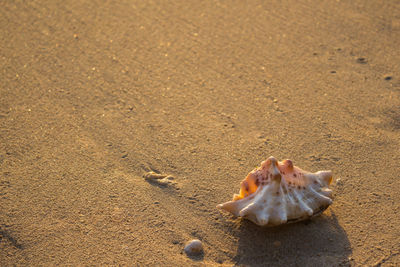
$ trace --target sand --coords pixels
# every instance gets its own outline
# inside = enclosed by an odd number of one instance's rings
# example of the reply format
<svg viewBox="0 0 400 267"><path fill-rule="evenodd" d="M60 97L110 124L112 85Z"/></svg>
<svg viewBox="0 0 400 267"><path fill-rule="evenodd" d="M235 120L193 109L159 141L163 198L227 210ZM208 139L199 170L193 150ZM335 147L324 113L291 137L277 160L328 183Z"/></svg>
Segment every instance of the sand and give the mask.
<svg viewBox="0 0 400 267"><path fill-rule="evenodd" d="M400 266L400 183L399 174L400 152L400 3L396 1L173 1L35 1L1 1L0 6L1 77L0 85L0 266L27 265L33 266L70 265L238 266ZM215 205L229 200L239 189L239 182L263 160L272 155L279 159L291 158L297 166L310 171L330 169L340 181L334 185L335 202L324 214L309 221L272 228L262 228L217 210ZM183 250L185 243L193 239L202 240L204 254L188 257ZM167 175L170 179L163 184L142 177L151 171Z"/></svg>

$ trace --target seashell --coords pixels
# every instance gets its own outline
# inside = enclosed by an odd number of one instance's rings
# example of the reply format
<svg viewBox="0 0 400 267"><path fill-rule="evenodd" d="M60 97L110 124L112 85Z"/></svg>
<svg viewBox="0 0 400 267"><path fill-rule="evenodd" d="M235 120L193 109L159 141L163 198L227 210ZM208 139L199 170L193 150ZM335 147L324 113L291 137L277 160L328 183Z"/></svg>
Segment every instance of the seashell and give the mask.
<svg viewBox="0 0 400 267"><path fill-rule="evenodd" d="M292 160L285 160L279 163L274 157L270 157L266 161L262 162L260 167L252 170L242 182L239 194L235 194L232 201L217 205L217 208L225 210L237 216L248 219L261 226L272 226L304 220L321 213L332 204L332 191L328 188L332 180L332 175L331 171L319 171L315 173L307 172L293 165Z"/></svg>

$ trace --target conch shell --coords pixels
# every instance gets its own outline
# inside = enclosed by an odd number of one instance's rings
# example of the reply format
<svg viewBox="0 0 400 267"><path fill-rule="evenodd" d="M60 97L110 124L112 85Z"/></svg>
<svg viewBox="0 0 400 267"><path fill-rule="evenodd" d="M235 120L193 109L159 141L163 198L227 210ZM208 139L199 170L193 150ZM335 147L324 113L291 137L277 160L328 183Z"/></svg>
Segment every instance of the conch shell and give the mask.
<svg viewBox="0 0 400 267"><path fill-rule="evenodd" d="M274 157L270 157L266 161L262 162L260 167L250 172L247 176L241 183L241 188L239 194L235 194L232 201L217 205L217 208L228 211L235 215L248 219L261 226L271 226L300 221L319 214L323 212L332 202L332 191L328 188L332 180L332 175L331 171L319 171L315 173L309 173L293 165L292 160L285 160L279 163Z"/></svg>

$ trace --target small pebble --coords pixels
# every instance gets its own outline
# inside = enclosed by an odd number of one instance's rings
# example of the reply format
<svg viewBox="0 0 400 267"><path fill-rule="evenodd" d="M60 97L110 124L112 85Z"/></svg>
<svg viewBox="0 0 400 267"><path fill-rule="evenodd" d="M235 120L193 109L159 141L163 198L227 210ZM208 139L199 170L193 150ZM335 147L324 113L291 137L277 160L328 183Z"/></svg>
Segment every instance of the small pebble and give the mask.
<svg viewBox="0 0 400 267"><path fill-rule="evenodd" d="M361 57L357 59L357 63L362 64L366 64L368 62L366 58Z"/></svg>
<svg viewBox="0 0 400 267"><path fill-rule="evenodd" d="M195 239L190 241L185 245L185 246L184 250L187 255L197 255L202 253L203 252L203 248L202 243L200 240Z"/></svg>
<svg viewBox="0 0 400 267"><path fill-rule="evenodd" d="M274 241L273 244L275 247L279 247L281 244L281 242L279 241Z"/></svg>

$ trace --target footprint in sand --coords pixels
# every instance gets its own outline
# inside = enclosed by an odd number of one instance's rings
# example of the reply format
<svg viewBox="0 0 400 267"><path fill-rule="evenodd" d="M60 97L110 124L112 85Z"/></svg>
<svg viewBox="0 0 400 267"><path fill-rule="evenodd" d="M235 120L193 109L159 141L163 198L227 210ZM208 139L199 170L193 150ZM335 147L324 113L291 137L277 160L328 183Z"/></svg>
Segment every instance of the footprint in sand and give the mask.
<svg viewBox="0 0 400 267"><path fill-rule="evenodd" d="M178 184L173 180L175 179L173 176L165 174L161 174L151 171L147 173L142 176L146 179L145 180L151 183L156 184L163 186L175 186Z"/></svg>

